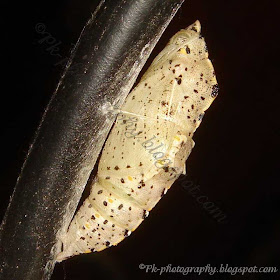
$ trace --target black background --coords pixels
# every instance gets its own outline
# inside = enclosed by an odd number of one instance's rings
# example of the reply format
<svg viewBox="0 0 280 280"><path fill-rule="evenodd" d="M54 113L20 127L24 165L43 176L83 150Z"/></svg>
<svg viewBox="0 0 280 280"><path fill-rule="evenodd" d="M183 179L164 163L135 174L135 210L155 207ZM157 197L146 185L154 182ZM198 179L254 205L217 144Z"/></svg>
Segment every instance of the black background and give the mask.
<svg viewBox="0 0 280 280"><path fill-rule="evenodd" d="M227 215L227 224L218 223L179 183L175 184L139 228L128 238L117 246L98 253L78 256L57 265L51 280L69 279L209 279L209 274L183 276L179 273L169 273L161 275L138 269L140 264L154 264L159 267L169 264L182 267L211 265L218 267L222 264L232 266L277 266L280 271L280 225L279 214L280 210L279 167L277 153L280 135L279 120L279 74L277 62L279 54L279 4L275 1L191 1L185 2L163 35L149 60L148 65L175 32L199 19L202 25L202 33L206 40L220 88L219 95L207 112L201 125L194 137L196 145L187 163L188 173L191 179L199 185L202 193ZM2 218L36 128L62 72L62 65L56 65L69 55L71 44L75 43L85 23L99 1L57 0L57 1L13 3L2 9L2 46L6 47L2 54L2 64L1 113L1 156L0 209ZM50 53L50 44L40 41L43 37L35 28L37 23L43 23L47 30L60 44L56 55ZM255 274L237 275L233 279L280 279L279 274ZM230 274L216 274L211 279L231 279Z"/></svg>

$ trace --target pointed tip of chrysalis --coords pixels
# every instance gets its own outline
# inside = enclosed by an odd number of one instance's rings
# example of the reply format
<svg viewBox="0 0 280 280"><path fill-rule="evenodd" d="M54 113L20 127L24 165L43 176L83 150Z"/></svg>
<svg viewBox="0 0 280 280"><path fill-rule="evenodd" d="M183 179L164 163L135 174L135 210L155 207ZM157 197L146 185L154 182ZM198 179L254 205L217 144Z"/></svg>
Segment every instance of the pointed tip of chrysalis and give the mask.
<svg viewBox="0 0 280 280"><path fill-rule="evenodd" d="M193 24L188 27L187 26L187 30L191 30L195 32L200 33L201 31L201 25L199 20L196 20Z"/></svg>

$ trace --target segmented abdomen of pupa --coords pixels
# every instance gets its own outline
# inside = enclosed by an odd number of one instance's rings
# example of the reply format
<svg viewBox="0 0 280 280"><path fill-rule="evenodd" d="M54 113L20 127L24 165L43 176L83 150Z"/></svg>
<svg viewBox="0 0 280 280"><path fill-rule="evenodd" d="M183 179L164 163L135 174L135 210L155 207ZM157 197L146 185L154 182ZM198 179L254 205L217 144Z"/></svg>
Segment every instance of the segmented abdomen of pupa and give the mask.
<svg viewBox="0 0 280 280"><path fill-rule="evenodd" d="M208 54L204 39L200 35L200 24L197 20L194 24L174 35L168 44L155 59L139 83L127 98L112 130L107 140L100 159L97 175L91 189L90 195L84 202L71 223L68 232L63 238L63 250L58 256L58 262L74 255L102 250L112 245L116 245L137 228L160 199L167 191L178 177L185 172L185 163L194 145L192 138L194 132L199 125L206 110L217 95L217 83L212 64L208 58Z"/></svg>

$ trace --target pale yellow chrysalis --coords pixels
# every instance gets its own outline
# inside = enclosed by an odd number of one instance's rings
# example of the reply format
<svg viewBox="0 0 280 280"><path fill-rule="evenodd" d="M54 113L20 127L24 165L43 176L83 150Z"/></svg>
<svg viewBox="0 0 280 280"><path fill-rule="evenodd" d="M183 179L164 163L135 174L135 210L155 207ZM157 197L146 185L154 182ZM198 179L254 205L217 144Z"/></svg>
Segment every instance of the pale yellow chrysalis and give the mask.
<svg viewBox="0 0 280 280"><path fill-rule="evenodd" d="M204 39L200 35L200 24L197 20L194 24L174 35L168 44L155 59L136 87L129 95L124 104L106 143L99 163L97 176L92 186L90 195L85 201L75 216L66 235L62 238L63 250L58 256L57 260L61 261L71 256L79 254L102 250L112 245L116 245L137 228L149 212L166 192L177 178L185 171L185 163L194 145L192 138L194 132L201 122L204 112L211 104L217 94L217 83L212 64L208 58L208 54Z"/></svg>

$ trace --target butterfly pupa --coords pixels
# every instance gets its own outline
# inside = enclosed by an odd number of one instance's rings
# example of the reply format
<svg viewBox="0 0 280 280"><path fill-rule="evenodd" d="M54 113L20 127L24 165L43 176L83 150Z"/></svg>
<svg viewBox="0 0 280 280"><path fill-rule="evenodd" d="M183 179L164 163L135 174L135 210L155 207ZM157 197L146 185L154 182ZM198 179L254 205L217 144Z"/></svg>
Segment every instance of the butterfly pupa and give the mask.
<svg viewBox="0 0 280 280"><path fill-rule="evenodd" d="M199 21L197 21L187 28L176 33L170 40L166 47L160 52L144 75L139 83L129 95L123 105L104 147L100 160L96 177L92 185L90 194L74 217L67 232L62 238L63 248L62 252L58 255L57 260L61 261L73 255L98 251L119 243L138 227L152 209L180 175L185 172L185 163L194 145L192 138L193 134L201 122L203 115L217 95L217 83L212 64L208 57L208 53L204 39L200 34L201 27Z"/></svg>

